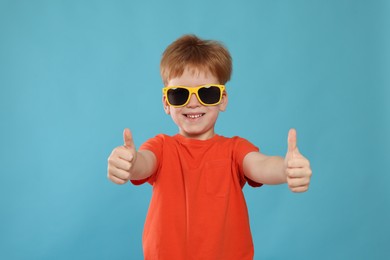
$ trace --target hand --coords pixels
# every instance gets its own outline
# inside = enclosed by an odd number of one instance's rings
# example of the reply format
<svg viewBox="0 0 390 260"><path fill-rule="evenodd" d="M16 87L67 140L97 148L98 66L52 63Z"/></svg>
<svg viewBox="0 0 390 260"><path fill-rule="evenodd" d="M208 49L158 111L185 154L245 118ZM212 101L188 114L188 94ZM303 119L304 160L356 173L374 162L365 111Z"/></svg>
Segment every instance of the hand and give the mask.
<svg viewBox="0 0 390 260"><path fill-rule="evenodd" d="M136 159L137 154L133 139L130 130L126 128L123 133L124 145L118 147L114 149L108 159L108 178L112 181L117 184L125 184L129 180L131 172L132 167Z"/></svg>
<svg viewBox="0 0 390 260"><path fill-rule="evenodd" d="M304 157L299 151L297 145L297 135L295 129L290 129L288 136L288 150L285 159L286 171L287 183L291 191L296 192L303 192L307 191L309 186L310 180L312 173L309 160Z"/></svg>

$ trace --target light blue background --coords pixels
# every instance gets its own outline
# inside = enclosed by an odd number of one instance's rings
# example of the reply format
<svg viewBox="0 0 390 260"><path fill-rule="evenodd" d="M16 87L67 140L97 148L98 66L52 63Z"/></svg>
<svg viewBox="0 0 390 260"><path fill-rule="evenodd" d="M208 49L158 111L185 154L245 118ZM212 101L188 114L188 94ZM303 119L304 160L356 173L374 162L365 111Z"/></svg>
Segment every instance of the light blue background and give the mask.
<svg viewBox="0 0 390 260"><path fill-rule="evenodd" d="M234 74L228 85L229 107L219 118L217 133L227 136L239 135L259 146L264 153L284 156L288 129L293 126L298 130L298 148L310 159L314 173L310 190L304 194L292 194L285 185L264 187L259 189L245 188L255 246L255 259L390 259L390 217L390 137L390 1L335 0L331 1L229 1L223 0L171 1L14 1L0 0L0 259L142 259L141 235L151 193L151 186L115 185L106 179L107 158L113 148L122 144L123 127L131 127L137 146L158 133L176 134L176 127L162 109L159 64L161 54L168 44L185 33L194 33L203 38L221 40L229 48L234 60Z"/></svg>

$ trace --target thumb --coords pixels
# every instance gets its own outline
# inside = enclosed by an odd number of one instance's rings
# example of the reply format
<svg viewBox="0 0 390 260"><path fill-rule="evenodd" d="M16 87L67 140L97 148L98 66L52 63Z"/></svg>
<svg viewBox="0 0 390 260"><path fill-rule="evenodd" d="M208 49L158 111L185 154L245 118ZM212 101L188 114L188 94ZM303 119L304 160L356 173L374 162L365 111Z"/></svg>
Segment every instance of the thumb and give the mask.
<svg viewBox="0 0 390 260"><path fill-rule="evenodd" d="M130 148L134 147L134 143L133 138L131 132L128 128L125 128L123 134L124 146L128 148Z"/></svg>
<svg viewBox="0 0 390 260"><path fill-rule="evenodd" d="M291 153L295 151L297 151L297 135L296 130L292 128L292 129L289 130L288 137L288 152Z"/></svg>

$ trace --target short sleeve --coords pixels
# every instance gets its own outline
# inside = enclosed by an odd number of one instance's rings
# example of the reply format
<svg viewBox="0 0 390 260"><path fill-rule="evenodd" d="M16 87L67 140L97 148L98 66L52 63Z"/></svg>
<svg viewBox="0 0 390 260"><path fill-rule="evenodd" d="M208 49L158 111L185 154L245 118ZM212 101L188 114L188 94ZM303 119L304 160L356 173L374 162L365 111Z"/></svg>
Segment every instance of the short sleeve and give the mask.
<svg viewBox="0 0 390 260"><path fill-rule="evenodd" d="M248 178L244 175L243 164L244 159L247 154L251 152L259 152L259 148L254 145L247 140L243 138L238 137L234 137L236 138L235 153L235 155L236 161L238 165L241 183L241 186L244 186L247 181L249 185L253 187L259 187L263 185L264 184L258 183Z"/></svg>
<svg viewBox="0 0 390 260"><path fill-rule="evenodd" d="M163 149L164 139L164 135L161 134L154 137L148 140L140 146L139 150L147 150L153 152L153 153L156 157L158 166L156 172L147 178L139 180L131 180L131 183L135 185L140 185L146 183L144 182L149 182L152 186L154 182L159 168L160 168L160 163L162 160Z"/></svg>

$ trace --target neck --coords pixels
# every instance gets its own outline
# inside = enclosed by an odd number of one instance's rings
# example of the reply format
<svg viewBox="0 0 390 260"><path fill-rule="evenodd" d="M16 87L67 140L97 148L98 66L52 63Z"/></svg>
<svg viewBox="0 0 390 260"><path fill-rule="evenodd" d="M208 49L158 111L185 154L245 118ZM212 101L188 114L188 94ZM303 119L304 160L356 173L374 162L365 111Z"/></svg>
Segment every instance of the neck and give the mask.
<svg viewBox="0 0 390 260"><path fill-rule="evenodd" d="M187 133L183 131L179 131L179 134L187 138L198 140L208 140L212 138L216 135L214 131L211 131L204 133L199 134L195 133Z"/></svg>

